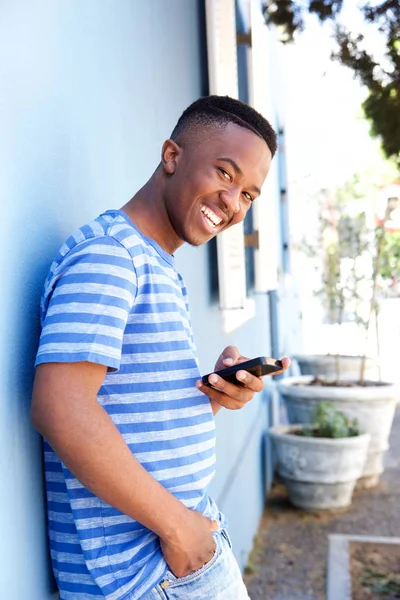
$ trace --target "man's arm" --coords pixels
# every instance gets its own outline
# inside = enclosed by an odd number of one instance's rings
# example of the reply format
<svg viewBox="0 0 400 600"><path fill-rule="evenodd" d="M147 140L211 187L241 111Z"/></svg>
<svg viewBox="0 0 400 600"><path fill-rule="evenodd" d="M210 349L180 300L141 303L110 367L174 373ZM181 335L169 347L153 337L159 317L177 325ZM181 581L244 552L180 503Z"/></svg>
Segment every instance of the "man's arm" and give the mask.
<svg viewBox="0 0 400 600"><path fill-rule="evenodd" d="M218 529L218 524L206 518L199 513L188 509L149 474L134 457L117 428L97 400L97 394L106 373L106 366L87 362L70 363L46 363L38 366L35 378L31 414L33 424L48 442L62 461L82 484L101 499L156 533L160 538L162 551L169 566L176 576L181 577L198 569L212 557L215 547L211 532Z"/></svg>

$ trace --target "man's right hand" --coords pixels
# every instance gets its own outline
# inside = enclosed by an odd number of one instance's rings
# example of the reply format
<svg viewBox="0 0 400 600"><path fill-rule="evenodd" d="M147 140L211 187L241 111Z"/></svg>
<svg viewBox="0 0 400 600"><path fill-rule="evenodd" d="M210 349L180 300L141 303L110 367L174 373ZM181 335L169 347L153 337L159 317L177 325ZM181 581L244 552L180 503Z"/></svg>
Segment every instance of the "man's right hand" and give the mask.
<svg viewBox="0 0 400 600"><path fill-rule="evenodd" d="M212 533L218 530L220 526L217 521L213 521L205 517L199 512L192 510L187 510L187 518L182 521L182 526L176 529L171 536L160 538L162 552L171 572L178 578L184 577L198 570L211 560L216 550L216 545Z"/></svg>

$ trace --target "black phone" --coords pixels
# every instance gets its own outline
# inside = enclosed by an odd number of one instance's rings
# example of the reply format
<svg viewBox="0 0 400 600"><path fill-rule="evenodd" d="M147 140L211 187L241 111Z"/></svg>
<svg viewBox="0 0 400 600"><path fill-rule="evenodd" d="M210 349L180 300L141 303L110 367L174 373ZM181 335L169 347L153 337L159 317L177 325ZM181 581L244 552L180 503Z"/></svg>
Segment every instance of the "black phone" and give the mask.
<svg viewBox="0 0 400 600"><path fill-rule="evenodd" d="M279 371L284 367L281 361L273 358L265 357L258 357L215 372L219 376L229 382L239 385L244 385L235 377L238 370L245 370L258 377L270 374ZM209 373L202 377L202 383L206 385L211 386L207 378L213 373Z"/></svg>

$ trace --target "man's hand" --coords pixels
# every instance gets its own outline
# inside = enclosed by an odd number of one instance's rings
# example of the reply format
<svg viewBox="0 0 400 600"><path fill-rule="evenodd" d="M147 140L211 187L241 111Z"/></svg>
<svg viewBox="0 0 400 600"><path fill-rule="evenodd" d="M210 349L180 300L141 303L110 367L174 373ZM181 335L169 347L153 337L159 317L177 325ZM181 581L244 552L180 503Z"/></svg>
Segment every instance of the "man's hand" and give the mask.
<svg viewBox="0 0 400 600"><path fill-rule="evenodd" d="M161 549L164 557L170 569L175 576L179 578L186 576L198 570L211 560L216 550L216 545L211 532L219 530L219 522L211 520L205 517L200 513L192 510L187 510L187 517L183 521L180 528L178 528L174 531L173 535L167 538L160 537Z"/></svg>
<svg viewBox="0 0 400 600"><path fill-rule="evenodd" d="M256 392L260 392L264 386L262 378L255 376L244 370L240 370L236 373L236 377L241 384L240 386L226 381L214 373L209 376L209 382L213 385L210 387L202 384L201 380L197 381L196 385L200 391L207 395L210 399L214 415L222 407L234 410L242 408L245 404L251 400ZM215 366L215 371L243 362L249 359L241 355L236 347L228 345L219 357ZM287 370L290 365L290 358L282 358L283 370L274 372L273 375L277 375Z"/></svg>

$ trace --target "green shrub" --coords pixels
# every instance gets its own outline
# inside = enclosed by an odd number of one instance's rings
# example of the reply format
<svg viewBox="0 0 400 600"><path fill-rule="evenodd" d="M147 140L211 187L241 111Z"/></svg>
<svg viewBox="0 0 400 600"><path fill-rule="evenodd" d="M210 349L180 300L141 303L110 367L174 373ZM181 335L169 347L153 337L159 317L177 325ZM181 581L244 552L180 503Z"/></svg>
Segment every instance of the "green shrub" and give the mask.
<svg viewBox="0 0 400 600"><path fill-rule="evenodd" d="M332 403L328 402L320 402L315 408L313 412L311 425L302 427L300 434L307 437L340 438L352 437L360 435L359 427L356 420L352 421L341 412L335 409Z"/></svg>

